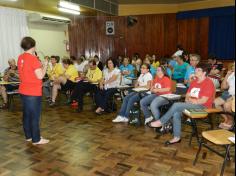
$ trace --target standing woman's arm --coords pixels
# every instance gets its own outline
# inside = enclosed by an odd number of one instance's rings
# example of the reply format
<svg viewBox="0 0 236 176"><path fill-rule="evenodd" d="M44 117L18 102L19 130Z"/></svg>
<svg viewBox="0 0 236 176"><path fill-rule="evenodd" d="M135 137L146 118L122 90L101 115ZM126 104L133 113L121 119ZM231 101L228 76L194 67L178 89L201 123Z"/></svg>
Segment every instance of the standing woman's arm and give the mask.
<svg viewBox="0 0 236 176"><path fill-rule="evenodd" d="M48 60L45 60L43 67L35 70L35 74L38 79L43 79L47 71L48 64Z"/></svg>

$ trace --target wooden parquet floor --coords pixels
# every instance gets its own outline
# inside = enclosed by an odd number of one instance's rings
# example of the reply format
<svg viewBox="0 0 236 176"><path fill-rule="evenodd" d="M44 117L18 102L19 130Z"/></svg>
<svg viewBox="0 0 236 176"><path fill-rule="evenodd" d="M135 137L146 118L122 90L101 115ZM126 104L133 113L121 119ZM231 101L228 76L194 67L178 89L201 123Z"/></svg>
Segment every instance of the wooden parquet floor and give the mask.
<svg viewBox="0 0 236 176"><path fill-rule="evenodd" d="M0 176L212 176L219 175L220 167L223 159L204 149L203 151L208 153L205 159L201 158L195 167L192 163L198 148L195 139L191 147L188 146L190 128L186 126L183 127L183 136L182 143L172 146L166 147L162 144L172 136L166 135L157 137L155 132L147 127L137 127L125 124L114 124L110 121L115 117L115 113L101 116L96 116L91 110L89 106L86 106L87 109L82 113L75 113L70 107L62 106L51 108L44 105L43 109L41 125L42 131L42 136L49 138L51 141L48 145L40 146L34 146L24 141L22 126L21 118L20 105L15 107L13 112L0 110ZM235 165L234 160L227 165L225 173L226 176L234 175L235 171ZM206 128L203 124L199 124L202 128ZM234 155L234 149L230 152Z"/></svg>

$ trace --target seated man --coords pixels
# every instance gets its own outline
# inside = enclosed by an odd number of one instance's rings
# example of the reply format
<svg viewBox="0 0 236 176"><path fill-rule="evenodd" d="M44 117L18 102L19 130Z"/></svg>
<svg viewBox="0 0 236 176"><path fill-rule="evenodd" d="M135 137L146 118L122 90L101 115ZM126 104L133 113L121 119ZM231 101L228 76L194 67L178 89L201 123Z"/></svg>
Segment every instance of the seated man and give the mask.
<svg viewBox="0 0 236 176"><path fill-rule="evenodd" d="M94 92L97 90L97 86L102 79L102 71L98 68L95 60L90 60L89 63L89 68L85 78L83 78L77 83L73 92L71 96L71 101L78 101L78 112L81 112L83 109L83 96L88 92Z"/></svg>
<svg viewBox="0 0 236 176"><path fill-rule="evenodd" d="M51 64L48 68L47 73L49 79L48 80L44 82L43 87L43 92L49 102L51 99L52 85L54 80L56 80L61 76L64 74L64 70L62 65L59 62L60 58L59 58L55 56L51 56L50 62L51 60Z"/></svg>
<svg viewBox="0 0 236 176"><path fill-rule="evenodd" d="M9 59L11 60L8 60L9 67L4 71L3 81L12 82L19 82L19 77L17 68L16 63L14 59ZM18 89L19 85L17 84L11 84L7 85L3 85L1 86L0 84L0 94L3 98L3 102L4 101L2 106L0 106L0 108L4 109L7 108L7 91L13 91Z"/></svg>
<svg viewBox="0 0 236 176"><path fill-rule="evenodd" d="M207 79L208 69L209 68L201 66L203 67L199 67L195 70L195 74L196 80L192 81L186 95L185 103L176 103L172 105L172 106L167 113L158 120L154 122L150 123L150 127L154 127L157 128L162 126L167 123L171 120L173 120L173 130L174 138L171 140L166 142L166 145L169 145L181 142L181 122L182 112L186 109L199 109L210 108L212 107L215 95L215 88L212 81L208 78Z"/></svg>

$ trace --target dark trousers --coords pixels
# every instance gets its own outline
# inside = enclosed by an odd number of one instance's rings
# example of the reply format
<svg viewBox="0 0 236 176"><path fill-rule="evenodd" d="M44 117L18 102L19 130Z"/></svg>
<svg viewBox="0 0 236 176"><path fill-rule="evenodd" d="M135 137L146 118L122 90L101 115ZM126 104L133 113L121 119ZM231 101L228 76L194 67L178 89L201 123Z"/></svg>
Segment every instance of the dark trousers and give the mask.
<svg viewBox="0 0 236 176"><path fill-rule="evenodd" d="M112 89L102 90L97 90L95 96L95 100L97 107L101 107L102 109L107 110L108 108L108 106L109 98L113 96L117 91L117 89L115 88L110 88Z"/></svg>
<svg viewBox="0 0 236 176"><path fill-rule="evenodd" d="M78 108L82 110L83 108L83 97L86 93L91 92L93 93L94 92L97 90L97 86L88 82L86 82L80 81L80 82L76 84L75 89L74 88L73 92L71 96L71 100L73 101L74 100L78 101Z"/></svg>
<svg viewBox="0 0 236 176"><path fill-rule="evenodd" d="M32 142L35 143L40 141L40 127L39 127L41 108L41 103L42 97L40 96L31 96L21 95L21 99L23 106L23 127L26 139L31 139L32 137Z"/></svg>

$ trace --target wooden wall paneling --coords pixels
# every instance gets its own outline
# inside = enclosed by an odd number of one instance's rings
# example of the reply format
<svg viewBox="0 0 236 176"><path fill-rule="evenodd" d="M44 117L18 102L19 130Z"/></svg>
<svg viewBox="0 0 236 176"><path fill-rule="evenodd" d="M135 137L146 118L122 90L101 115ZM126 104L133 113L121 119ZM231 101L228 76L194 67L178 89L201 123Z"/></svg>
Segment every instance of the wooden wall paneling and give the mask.
<svg viewBox="0 0 236 176"><path fill-rule="evenodd" d="M184 48L185 49L191 53L197 53L201 55L202 57L202 59L206 59L208 54L208 37L209 23L209 19L207 16L206 18L194 19L179 20L177 21L178 25L178 43L182 45Z"/></svg>
<svg viewBox="0 0 236 176"><path fill-rule="evenodd" d="M165 17L165 21L164 19L165 25L165 30L164 37L165 35L164 44L164 55L159 54L161 55L159 56L163 56L168 55L170 56L176 51L177 35L177 25L176 14L166 14Z"/></svg>
<svg viewBox="0 0 236 176"><path fill-rule="evenodd" d="M160 57L167 55L171 55L175 52L177 43L182 44L186 50L192 53L200 53L204 59L208 54L208 38L209 18L180 20L176 20L176 14L158 14L156 15L147 15L135 16L139 22L131 27L127 27L127 17L107 17L103 16L78 18L75 22L70 25L69 30L71 54L77 56L84 54L88 57L98 54L101 58L103 62L109 57L117 58L118 55L126 55L131 57L134 53L138 52L143 59L146 54L156 54ZM105 32L105 22L110 20L115 22L115 36L107 36Z"/></svg>
<svg viewBox="0 0 236 176"><path fill-rule="evenodd" d="M199 21L199 25L200 31L199 29L200 34L199 41L199 52L201 55L203 60L207 60L208 56L208 45L209 47L208 43L209 29L209 17L204 17L206 18L201 18Z"/></svg>

